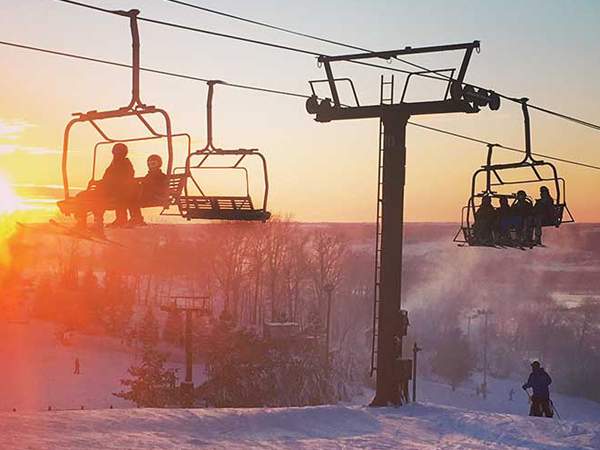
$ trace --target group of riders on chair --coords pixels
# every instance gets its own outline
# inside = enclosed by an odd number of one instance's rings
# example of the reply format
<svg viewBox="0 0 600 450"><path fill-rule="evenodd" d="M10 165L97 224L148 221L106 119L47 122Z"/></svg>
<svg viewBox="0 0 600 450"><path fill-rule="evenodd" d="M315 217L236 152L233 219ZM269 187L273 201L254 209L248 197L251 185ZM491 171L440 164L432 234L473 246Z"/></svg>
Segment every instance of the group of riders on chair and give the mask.
<svg viewBox="0 0 600 450"><path fill-rule="evenodd" d="M473 240L480 245L507 245L528 246L541 245L542 227L549 224L556 224L556 210L553 199L547 187L543 185L540 189L540 198L536 200L535 204L529 199L526 192L522 190L518 191L512 205L509 204L509 197L499 197L499 207L492 205L492 196L486 195L482 197L481 204L475 213L475 221L473 227Z"/></svg>
<svg viewBox="0 0 600 450"><path fill-rule="evenodd" d="M136 178L133 166L128 157L128 147L122 143L116 143L112 149L113 160L107 168L101 180L91 182L87 190L81 192L74 197L59 203L60 209L72 211L77 221L77 228L87 230L87 217L90 212L94 217L93 232L102 235L104 227L104 213L108 210L115 210L116 218L108 227L128 227L145 225L140 208L147 206L163 206L168 202L169 190L169 177L162 170L162 158L158 155L150 155L147 160L148 172L143 178Z"/></svg>

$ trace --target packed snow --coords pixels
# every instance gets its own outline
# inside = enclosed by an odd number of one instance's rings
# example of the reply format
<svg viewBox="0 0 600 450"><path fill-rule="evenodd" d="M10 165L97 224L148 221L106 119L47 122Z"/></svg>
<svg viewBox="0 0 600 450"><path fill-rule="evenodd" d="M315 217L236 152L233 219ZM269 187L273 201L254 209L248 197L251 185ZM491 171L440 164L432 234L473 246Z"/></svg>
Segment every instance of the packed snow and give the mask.
<svg viewBox="0 0 600 450"><path fill-rule="evenodd" d="M7 448L56 449L181 449L204 448L219 449L284 448L305 449L314 448L329 449L352 448L375 449L429 449L433 448L454 449L596 449L600 447L600 424L554 420L468 410L428 404L413 404L400 408L370 408L362 406L332 406L268 409L134 409L11 414L3 412L0 416L0 433Z"/></svg>

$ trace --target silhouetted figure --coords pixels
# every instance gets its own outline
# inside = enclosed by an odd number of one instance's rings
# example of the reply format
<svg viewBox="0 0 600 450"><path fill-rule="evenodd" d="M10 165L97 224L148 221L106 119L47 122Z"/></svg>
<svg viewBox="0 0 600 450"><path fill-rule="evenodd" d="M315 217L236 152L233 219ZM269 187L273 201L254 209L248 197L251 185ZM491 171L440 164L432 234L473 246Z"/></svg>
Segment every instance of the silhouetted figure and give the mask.
<svg viewBox="0 0 600 450"><path fill-rule="evenodd" d="M102 233L104 222L103 218L105 210L114 205L116 212L116 219L111 226L124 226L127 222L127 208L133 194L135 184L133 166L127 157L128 149L124 143L116 143L112 150L113 158L111 163L107 168L102 179L97 182L94 189L89 189L78 194L74 199L78 205L75 215L78 228L85 229L87 225L87 215L89 211L93 212L96 231Z"/></svg>
<svg viewBox="0 0 600 450"><path fill-rule="evenodd" d="M116 227L126 226L127 222L127 209L135 193L134 168L127 156L129 150L125 144L120 143L113 146L113 160L106 170L101 183L101 188L103 195L108 203L116 205L115 209L116 215L115 221L110 225Z"/></svg>
<svg viewBox="0 0 600 450"><path fill-rule="evenodd" d="M517 232L517 237L520 243L526 243L531 241L532 221L532 214L533 206L531 201L527 196L526 192L520 189L517 193L515 201L511 207L511 211L515 218L515 228Z"/></svg>
<svg viewBox="0 0 600 450"><path fill-rule="evenodd" d="M156 206L165 204L168 200L169 178L162 170L162 160L160 156L154 154L149 156L147 160L148 172L138 186L137 192L133 200L132 205L129 210L131 218L129 222L130 226L141 226L145 224L141 211L141 207L148 205Z"/></svg>
<svg viewBox="0 0 600 450"><path fill-rule="evenodd" d="M513 399L515 392L514 388L511 388L509 392L509 401L513 401Z"/></svg>
<svg viewBox="0 0 600 450"><path fill-rule="evenodd" d="M553 418L553 413L549 393L549 387L552 382L551 378L537 360L531 363L532 371L526 383L522 387L525 391L529 388L533 389L533 394L530 399L531 399L530 416L535 416L539 417L543 416Z"/></svg>
<svg viewBox="0 0 600 450"><path fill-rule="evenodd" d="M537 245L541 245L542 227L545 224L554 224L556 221L556 212L554 206L554 200L550 194L549 190L545 185L540 188L540 198L536 200L533 210L534 230L535 235L534 238L534 243Z"/></svg>
<svg viewBox="0 0 600 450"><path fill-rule="evenodd" d="M74 363L74 372L72 372L76 375L79 375L80 373L80 361L78 357L76 357Z"/></svg>
<svg viewBox="0 0 600 450"><path fill-rule="evenodd" d="M510 233L511 228L516 227L517 223L516 224L515 216L511 208L507 197L501 197L499 201L499 206L497 210L497 226L498 240L502 243L509 243L512 241Z"/></svg>
<svg viewBox="0 0 600 450"><path fill-rule="evenodd" d="M496 215L496 211L492 203L492 197L486 196L482 198L481 205L475 213L474 236L479 244L488 245L493 245L494 241L493 231L497 216Z"/></svg>

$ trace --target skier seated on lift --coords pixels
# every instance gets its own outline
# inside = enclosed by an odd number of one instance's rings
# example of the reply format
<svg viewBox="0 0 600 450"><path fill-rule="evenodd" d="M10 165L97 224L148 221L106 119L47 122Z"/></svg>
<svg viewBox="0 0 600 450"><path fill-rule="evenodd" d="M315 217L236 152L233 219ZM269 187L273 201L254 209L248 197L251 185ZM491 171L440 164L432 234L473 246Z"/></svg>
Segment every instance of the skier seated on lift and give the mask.
<svg viewBox="0 0 600 450"><path fill-rule="evenodd" d="M129 222L130 226L141 226L146 225L141 212L141 207L146 206L162 206L168 201L169 191L169 178L162 170L162 158L158 155L154 154L149 156L147 160L148 172L138 185L136 194L129 209L131 218Z"/></svg>
<svg viewBox="0 0 600 450"><path fill-rule="evenodd" d="M533 206L531 201L527 196L526 192L522 190L519 190L516 195L516 199L511 207L511 211L515 217L515 228L517 232L517 238L520 243L525 243L531 241L532 223L532 214Z"/></svg>
<svg viewBox="0 0 600 450"><path fill-rule="evenodd" d="M124 143L116 143L112 149L113 158L111 163L107 168L102 179L97 182L94 190L89 189L78 194L75 198L76 203L79 203L78 210L75 214L78 228L87 228L87 212L93 212L96 231L102 234L104 223L104 211L114 205L117 217L111 226L123 226L127 224L127 207L130 201L134 186L134 169L131 161L127 158L128 148Z"/></svg>
<svg viewBox="0 0 600 450"><path fill-rule="evenodd" d="M492 202L492 198L489 196L484 196L482 199L481 205L475 213L474 234L478 243L485 245L493 245L494 241L494 227L496 220L497 214Z"/></svg>
<svg viewBox="0 0 600 450"><path fill-rule="evenodd" d="M554 206L554 200L550 194L549 190L545 185L540 188L540 198L536 200L533 210L533 223L535 236L534 243L537 245L541 245L542 228L543 224L554 224L556 221L556 214Z"/></svg>
<svg viewBox="0 0 600 450"><path fill-rule="evenodd" d="M498 240L502 243L508 243L512 240L510 234L511 228L516 227L516 217L513 213L511 208L507 197L500 197L499 203L500 203L499 207L497 210L497 222L496 226L498 233Z"/></svg>
<svg viewBox="0 0 600 450"><path fill-rule="evenodd" d="M554 415L549 394L549 387L552 382L551 378L538 361L531 362L532 371L527 381L522 387L525 391L530 388L533 390L533 394L530 398L531 404L529 416L533 416L542 417L543 415L550 418Z"/></svg>

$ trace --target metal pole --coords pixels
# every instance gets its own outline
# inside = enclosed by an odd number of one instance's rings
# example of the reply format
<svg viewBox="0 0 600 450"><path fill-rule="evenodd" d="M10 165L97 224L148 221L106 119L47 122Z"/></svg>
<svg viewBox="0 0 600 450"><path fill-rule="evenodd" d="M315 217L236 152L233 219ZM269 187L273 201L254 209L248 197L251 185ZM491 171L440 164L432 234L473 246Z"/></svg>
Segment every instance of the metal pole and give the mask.
<svg viewBox="0 0 600 450"><path fill-rule="evenodd" d="M186 384L193 384L193 371L192 338L192 310L188 309L186 311L185 336L185 342L186 364L186 376L185 380Z"/></svg>
<svg viewBox="0 0 600 450"><path fill-rule="evenodd" d="M378 322L376 395L371 404L373 406L386 406L390 404L401 404L398 395L398 381L393 367L397 355L401 359L402 336L399 337L400 355L395 352L394 337L397 330L397 318L401 308L401 285L402 263L404 197L406 154L406 127L409 116L407 112L397 112L383 113L382 118L384 129L382 192L382 223L380 301Z"/></svg>
<svg viewBox="0 0 600 450"><path fill-rule="evenodd" d="M468 322L467 337L469 342L470 342L470 338L471 324L472 316L468 316Z"/></svg>
<svg viewBox="0 0 600 450"><path fill-rule="evenodd" d="M413 394L412 396L413 402L416 402L417 396L416 394L417 390L417 356L418 352L422 350L419 346L418 348L416 341L413 346L413 371L412 382Z"/></svg>
<svg viewBox="0 0 600 450"><path fill-rule="evenodd" d="M483 312L484 316L484 351L483 374L483 387L482 391L483 397L485 400L487 396L487 358L488 336L488 320L489 310L486 310Z"/></svg>
<svg viewBox="0 0 600 450"><path fill-rule="evenodd" d="M326 351L326 364L329 365L330 359L329 360L330 350L330 324L331 312L332 298L333 286L328 284L328 285L323 286L327 294L328 298L326 325L326 343L325 347Z"/></svg>

